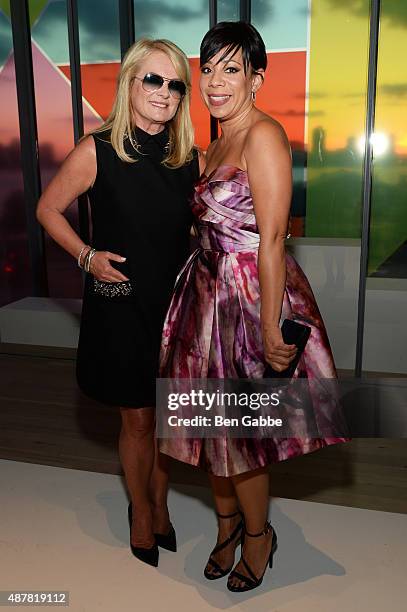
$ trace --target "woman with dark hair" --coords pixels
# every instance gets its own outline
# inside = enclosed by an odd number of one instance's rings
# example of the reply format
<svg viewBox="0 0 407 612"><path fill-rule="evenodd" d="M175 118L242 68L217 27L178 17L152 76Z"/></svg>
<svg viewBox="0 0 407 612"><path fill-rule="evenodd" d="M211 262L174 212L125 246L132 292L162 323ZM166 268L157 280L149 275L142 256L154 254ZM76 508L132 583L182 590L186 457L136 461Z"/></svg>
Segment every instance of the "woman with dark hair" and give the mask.
<svg viewBox="0 0 407 612"><path fill-rule="evenodd" d="M208 148L205 170L197 184L192 205L200 246L191 256L179 276L165 323L160 364L162 378L262 378L268 363L277 373L285 370L296 355L296 346L284 344L279 322L287 318L303 323L311 328L311 334L294 376L313 379L337 377L325 328L307 280L295 260L285 252L292 188L292 168L289 144L282 125L255 107L256 94L263 82L267 59L264 43L254 26L241 22L218 24L207 33L201 44L201 94L212 116L220 121L221 135ZM211 554L204 572L207 578L213 580L230 573L227 586L231 591L245 591L260 586L267 564L271 565L277 542L276 533L268 521L269 485L268 465L342 441L347 439L334 434L341 428L336 416L318 395L310 397L315 420L323 423L324 436L314 438L310 432L304 437L232 438L228 437L167 439L160 440L161 451L190 464L201 466L209 472L219 523L217 544ZM242 558L232 572L236 546L242 541Z"/></svg>

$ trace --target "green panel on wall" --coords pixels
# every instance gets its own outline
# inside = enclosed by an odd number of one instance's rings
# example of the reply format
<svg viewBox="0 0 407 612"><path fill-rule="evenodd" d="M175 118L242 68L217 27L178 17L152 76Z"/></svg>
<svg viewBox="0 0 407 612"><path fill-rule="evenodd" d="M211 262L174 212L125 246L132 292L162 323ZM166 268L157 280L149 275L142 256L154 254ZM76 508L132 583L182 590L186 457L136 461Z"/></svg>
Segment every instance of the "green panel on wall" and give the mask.
<svg viewBox="0 0 407 612"><path fill-rule="evenodd" d="M365 124L369 30L369 0L354 1L353 6L359 9L354 13L349 7L330 0L312 0L311 37L309 75L307 191L305 235L312 237L358 238L361 230L361 207L363 154L360 144L363 137Z"/></svg>
<svg viewBox="0 0 407 612"><path fill-rule="evenodd" d="M10 16L10 1L8 0L0 0L0 10L4 12L9 18Z"/></svg>
<svg viewBox="0 0 407 612"><path fill-rule="evenodd" d="M34 24L46 6L48 4L49 0L29 0L29 5L30 21L31 27Z"/></svg>
<svg viewBox="0 0 407 612"><path fill-rule="evenodd" d="M43 10L48 3L49 0L29 0L29 4L30 24L32 26ZM0 0L0 9L10 18L10 0Z"/></svg>

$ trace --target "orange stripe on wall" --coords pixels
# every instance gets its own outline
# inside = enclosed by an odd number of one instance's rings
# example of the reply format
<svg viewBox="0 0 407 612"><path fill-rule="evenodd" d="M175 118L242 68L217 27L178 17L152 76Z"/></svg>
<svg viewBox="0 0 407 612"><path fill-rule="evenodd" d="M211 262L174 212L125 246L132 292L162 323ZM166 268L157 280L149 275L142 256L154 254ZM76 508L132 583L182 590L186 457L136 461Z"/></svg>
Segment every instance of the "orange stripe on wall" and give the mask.
<svg viewBox="0 0 407 612"><path fill-rule="evenodd" d="M195 131L195 143L204 150L206 150L210 142L210 116L208 111L201 98L199 87L200 72L199 63L199 58L190 58L190 62L192 74L192 84L191 107L191 116Z"/></svg>
<svg viewBox="0 0 407 612"><path fill-rule="evenodd" d="M273 117L282 124L294 149L304 149L305 111L306 85L306 51L299 52L268 53L268 65L264 83L257 96L256 105L262 110Z"/></svg>
<svg viewBox="0 0 407 612"><path fill-rule="evenodd" d="M120 66L120 63L85 64L81 66L82 88L83 96L95 110L104 120L107 117L111 110L115 95L116 89L116 81ZM65 65L58 68L70 79L70 67Z"/></svg>

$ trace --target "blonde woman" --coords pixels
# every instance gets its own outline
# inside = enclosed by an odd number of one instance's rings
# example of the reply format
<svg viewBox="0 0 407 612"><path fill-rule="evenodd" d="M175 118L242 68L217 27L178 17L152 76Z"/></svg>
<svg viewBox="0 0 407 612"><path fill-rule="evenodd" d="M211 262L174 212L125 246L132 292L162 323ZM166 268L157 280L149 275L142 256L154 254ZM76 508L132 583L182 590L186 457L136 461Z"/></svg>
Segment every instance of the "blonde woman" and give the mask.
<svg viewBox="0 0 407 612"><path fill-rule="evenodd" d="M192 215L188 200L199 174L198 157L193 145L193 130L190 117L190 72L187 58L177 46L166 40L141 39L131 47L124 58L118 80L117 94L111 114L101 128L83 138L70 154L40 199L37 215L39 221L58 244L72 255L87 273L85 286L77 364L78 384L88 396L120 409L122 421L119 451L129 493L130 546L134 555L150 565L158 566L159 546L176 551L176 538L167 510L167 468L164 456L158 454L154 436L155 414L155 388L162 327L175 279L188 254ZM88 191L91 207L93 234L92 245L85 245L62 214L76 198Z"/></svg>

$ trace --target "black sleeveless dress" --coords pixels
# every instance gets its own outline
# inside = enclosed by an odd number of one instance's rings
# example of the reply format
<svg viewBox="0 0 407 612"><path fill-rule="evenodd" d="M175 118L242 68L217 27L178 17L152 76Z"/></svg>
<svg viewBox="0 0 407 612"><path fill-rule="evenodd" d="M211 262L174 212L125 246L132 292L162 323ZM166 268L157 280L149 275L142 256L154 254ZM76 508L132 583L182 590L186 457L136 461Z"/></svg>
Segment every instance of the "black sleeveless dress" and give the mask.
<svg viewBox="0 0 407 612"><path fill-rule="evenodd" d="M77 360L77 380L82 391L87 395L104 403L122 407L146 407L155 405L155 387L163 323L176 277L189 254L189 239L192 215L189 203L194 184L200 174L197 153L191 162L178 169L168 168L161 164L169 136L167 130L155 135L151 135L136 127L135 135L141 149L137 163L124 163L116 154L105 133L94 134L97 159L97 174L95 182L89 193L92 221L92 245L95 249L113 252L127 258L125 263L110 263L130 279L130 283L98 283L90 273L86 276ZM128 152L135 156L134 150L128 142Z"/></svg>

